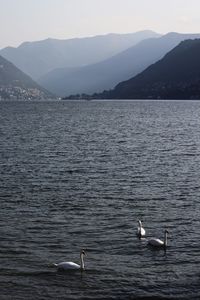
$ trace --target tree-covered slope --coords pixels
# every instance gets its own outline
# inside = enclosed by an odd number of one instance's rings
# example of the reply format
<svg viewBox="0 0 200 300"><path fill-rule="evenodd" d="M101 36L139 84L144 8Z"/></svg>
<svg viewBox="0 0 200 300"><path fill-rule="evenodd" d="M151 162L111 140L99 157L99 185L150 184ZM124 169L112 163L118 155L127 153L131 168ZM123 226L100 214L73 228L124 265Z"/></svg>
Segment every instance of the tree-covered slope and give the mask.
<svg viewBox="0 0 200 300"><path fill-rule="evenodd" d="M129 80L119 83L114 90L105 93L104 96L110 98L127 99L144 99L148 98L157 99L159 98L164 99L200 99L200 39L193 40L187 40L182 42L176 47L164 56L164 58L149 67L141 73Z"/></svg>

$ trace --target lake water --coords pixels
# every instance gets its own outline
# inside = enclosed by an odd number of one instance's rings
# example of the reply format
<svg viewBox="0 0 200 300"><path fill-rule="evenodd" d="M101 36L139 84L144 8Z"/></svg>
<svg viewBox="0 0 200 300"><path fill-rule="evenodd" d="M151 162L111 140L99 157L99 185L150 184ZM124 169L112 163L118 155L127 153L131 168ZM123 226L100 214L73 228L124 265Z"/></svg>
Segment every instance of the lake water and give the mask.
<svg viewBox="0 0 200 300"><path fill-rule="evenodd" d="M200 299L200 101L86 101L6 102L0 101L0 265L0 299L141 299ZM142 220L148 237L156 236L163 239L165 229L169 229L169 246L166 252L153 250L147 246L147 241L138 239L136 235L138 218ZM49 267L51 262L70 261L79 262L79 254L82 247L86 252L86 272L61 273Z"/></svg>

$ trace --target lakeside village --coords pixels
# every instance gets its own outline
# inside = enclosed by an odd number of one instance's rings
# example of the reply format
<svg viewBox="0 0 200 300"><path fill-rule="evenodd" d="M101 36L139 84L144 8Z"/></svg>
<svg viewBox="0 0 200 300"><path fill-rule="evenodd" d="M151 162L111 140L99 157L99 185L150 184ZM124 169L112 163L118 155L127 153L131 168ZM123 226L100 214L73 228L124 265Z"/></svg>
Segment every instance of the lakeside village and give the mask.
<svg viewBox="0 0 200 300"><path fill-rule="evenodd" d="M11 86L13 85L7 86L2 86L1 84L0 89L0 100L7 100L5 99L12 100L21 100L19 99L28 100L38 100L47 99L47 95L42 91L36 88L24 88L17 86Z"/></svg>

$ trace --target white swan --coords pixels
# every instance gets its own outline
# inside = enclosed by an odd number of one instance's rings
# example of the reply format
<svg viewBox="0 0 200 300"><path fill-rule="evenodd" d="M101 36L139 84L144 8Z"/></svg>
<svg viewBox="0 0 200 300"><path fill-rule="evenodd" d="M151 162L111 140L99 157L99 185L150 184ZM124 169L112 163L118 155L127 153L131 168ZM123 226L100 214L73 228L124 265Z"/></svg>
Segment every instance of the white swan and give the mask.
<svg viewBox="0 0 200 300"><path fill-rule="evenodd" d="M146 233L144 228L142 227L142 223L140 220L138 221L139 225L137 233L138 237L140 238L144 237Z"/></svg>
<svg viewBox="0 0 200 300"><path fill-rule="evenodd" d="M164 241L161 240L156 238L152 238L148 240L148 244L154 247L160 248L164 248L164 250L167 246L167 235L169 234L168 230L165 230L164 235Z"/></svg>
<svg viewBox="0 0 200 300"><path fill-rule="evenodd" d="M52 265L55 267L57 267L58 270L81 270L81 271L85 269L84 262L84 256L86 255L84 250L81 250L80 255L80 265L73 262L62 262L55 264Z"/></svg>

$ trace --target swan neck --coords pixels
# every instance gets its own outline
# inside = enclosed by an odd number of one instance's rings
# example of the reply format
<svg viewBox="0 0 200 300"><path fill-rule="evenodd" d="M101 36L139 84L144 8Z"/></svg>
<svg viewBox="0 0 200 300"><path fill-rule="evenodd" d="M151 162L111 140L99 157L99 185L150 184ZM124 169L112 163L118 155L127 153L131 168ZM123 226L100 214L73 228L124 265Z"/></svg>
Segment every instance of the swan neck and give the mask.
<svg viewBox="0 0 200 300"><path fill-rule="evenodd" d="M83 256L84 256L81 252L80 259L81 270L84 270L84 260Z"/></svg>
<svg viewBox="0 0 200 300"><path fill-rule="evenodd" d="M164 245L166 248L167 244L167 232L165 232L164 241Z"/></svg>

